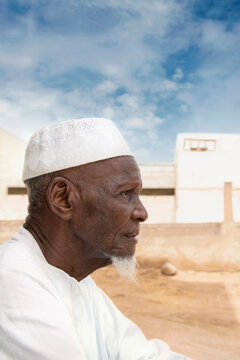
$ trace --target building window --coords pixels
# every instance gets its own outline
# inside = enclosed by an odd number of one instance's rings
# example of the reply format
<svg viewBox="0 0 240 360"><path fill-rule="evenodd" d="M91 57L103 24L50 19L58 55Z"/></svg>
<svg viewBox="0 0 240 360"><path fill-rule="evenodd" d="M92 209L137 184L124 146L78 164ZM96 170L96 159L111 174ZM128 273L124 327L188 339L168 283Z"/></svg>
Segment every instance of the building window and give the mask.
<svg viewBox="0 0 240 360"><path fill-rule="evenodd" d="M173 188L143 188L140 193L140 195L149 196L170 196L175 195L175 189Z"/></svg>
<svg viewBox="0 0 240 360"><path fill-rule="evenodd" d="M216 147L216 140L206 139L184 139L184 144L183 149L186 151L215 151Z"/></svg>
<svg viewBox="0 0 240 360"><path fill-rule="evenodd" d="M25 187L8 187L7 192L8 195L26 195L27 193L27 188Z"/></svg>

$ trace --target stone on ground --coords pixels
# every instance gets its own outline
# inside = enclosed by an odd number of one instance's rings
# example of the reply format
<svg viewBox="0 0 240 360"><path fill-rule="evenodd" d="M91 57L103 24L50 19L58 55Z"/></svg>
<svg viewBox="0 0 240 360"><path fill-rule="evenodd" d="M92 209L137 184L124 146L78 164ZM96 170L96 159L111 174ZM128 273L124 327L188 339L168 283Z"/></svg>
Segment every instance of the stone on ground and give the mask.
<svg viewBox="0 0 240 360"><path fill-rule="evenodd" d="M161 273L164 275L171 276L176 275L178 271L176 267L172 264L170 262L166 262L162 265L161 269Z"/></svg>

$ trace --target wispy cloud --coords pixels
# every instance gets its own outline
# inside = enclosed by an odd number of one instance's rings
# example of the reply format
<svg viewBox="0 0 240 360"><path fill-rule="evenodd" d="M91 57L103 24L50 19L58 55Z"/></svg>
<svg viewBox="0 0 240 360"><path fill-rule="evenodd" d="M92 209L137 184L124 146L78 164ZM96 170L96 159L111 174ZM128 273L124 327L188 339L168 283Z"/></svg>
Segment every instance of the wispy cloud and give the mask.
<svg viewBox="0 0 240 360"><path fill-rule="evenodd" d="M54 0L47 2L40 0L4 0L0 6L0 125L26 139L35 130L51 121L58 121L68 118L88 116L105 116L113 119L121 129L141 161L166 161L173 160L174 145L177 132L193 131L240 132L240 104L239 100L240 86L240 35L239 8L234 1L226 2L195 1L194 5L190 0L179 1L131 0L91 0L87 2L79 0Z"/></svg>

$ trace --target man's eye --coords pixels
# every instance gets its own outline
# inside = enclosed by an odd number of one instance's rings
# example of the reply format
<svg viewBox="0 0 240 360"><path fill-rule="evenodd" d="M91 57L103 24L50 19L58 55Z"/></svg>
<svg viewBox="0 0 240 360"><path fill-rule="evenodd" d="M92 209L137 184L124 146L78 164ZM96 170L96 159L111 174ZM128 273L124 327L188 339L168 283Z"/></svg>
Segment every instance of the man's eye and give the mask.
<svg viewBox="0 0 240 360"><path fill-rule="evenodd" d="M121 192L121 194L125 196L129 196L130 192L130 190L125 191Z"/></svg>

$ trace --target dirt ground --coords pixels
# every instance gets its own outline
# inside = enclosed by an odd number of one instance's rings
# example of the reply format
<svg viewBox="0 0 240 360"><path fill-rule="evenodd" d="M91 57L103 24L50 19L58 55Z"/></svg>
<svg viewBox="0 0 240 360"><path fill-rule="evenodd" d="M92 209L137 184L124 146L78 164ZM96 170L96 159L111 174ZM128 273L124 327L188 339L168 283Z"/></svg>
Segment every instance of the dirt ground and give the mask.
<svg viewBox="0 0 240 360"><path fill-rule="evenodd" d="M110 297L120 310L129 318L137 324L148 338L159 338L167 342L174 351L182 353L196 360L240 360L240 343L239 339L240 329L240 273L209 273L188 271L180 272L174 277L163 276L158 269L139 269L136 284L121 280L113 267L109 267L97 271L93 275L96 282Z"/></svg>

